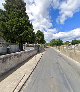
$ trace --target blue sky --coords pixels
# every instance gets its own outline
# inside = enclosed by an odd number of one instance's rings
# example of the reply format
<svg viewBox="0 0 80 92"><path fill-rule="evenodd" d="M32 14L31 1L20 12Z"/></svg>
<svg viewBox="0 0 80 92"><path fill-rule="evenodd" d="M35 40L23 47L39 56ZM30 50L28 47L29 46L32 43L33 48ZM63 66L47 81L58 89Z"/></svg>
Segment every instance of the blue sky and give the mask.
<svg viewBox="0 0 80 92"><path fill-rule="evenodd" d="M67 19L64 24L59 24L61 23L57 22L57 19L59 15L59 10L57 9L53 9L51 6L49 10L49 14L51 17L51 21L53 25L53 27L54 27L58 30L63 32L67 32L80 27L80 12L76 12L73 16L73 17Z"/></svg>
<svg viewBox="0 0 80 92"><path fill-rule="evenodd" d="M31 22L33 23L34 31L37 32L37 30L41 30L44 34L46 42L47 41L48 42L53 39L57 39L59 38L63 40L64 41L70 41L74 39L80 39L80 0L24 0L26 3L26 11L28 15ZM4 3L4 0L0 0L0 8L3 9L2 3Z"/></svg>

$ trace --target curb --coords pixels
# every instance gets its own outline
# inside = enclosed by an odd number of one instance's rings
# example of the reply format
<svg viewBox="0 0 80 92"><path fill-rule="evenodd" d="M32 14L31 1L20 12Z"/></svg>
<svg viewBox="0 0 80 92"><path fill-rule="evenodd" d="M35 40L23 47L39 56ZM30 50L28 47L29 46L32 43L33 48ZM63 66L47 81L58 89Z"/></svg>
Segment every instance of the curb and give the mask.
<svg viewBox="0 0 80 92"><path fill-rule="evenodd" d="M17 85L12 92L20 92L23 87L30 77L36 68L42 57L45 52L44 51L41 55L40 59L37 61L37 63L30 73L27 75L26 76L26 72L18 83Z"/></svg>

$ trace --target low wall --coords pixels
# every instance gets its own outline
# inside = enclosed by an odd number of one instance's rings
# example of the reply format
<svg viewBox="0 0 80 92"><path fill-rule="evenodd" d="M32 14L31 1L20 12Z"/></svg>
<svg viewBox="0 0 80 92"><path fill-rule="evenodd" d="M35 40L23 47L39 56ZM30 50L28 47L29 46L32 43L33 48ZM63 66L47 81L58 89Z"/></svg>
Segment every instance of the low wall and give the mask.
<svg viewBox="0 0 80 92"><path fill-rule="evenodd" d="M7 46L2 46L4 47L0 47L0 55L6 54L7 52Z"/></svg>
<svg viewBox="0 0 80 92"><path fill-rule="evenodd" d="M59 50L58 48L57 48L60 52L73 59L79 62L80 62L80 50L78 48L80 47L76 46L78 47L70 46L60 46Z"/></svg>
<svg viewBox="0 0 80 92"><path fill-rule="evenodd" d="M19 45L15 44L11 45L9 45L10 49L10 53L14 53L19 51Z"/></svg>
<svg viewBox="0 0 80 92"><path fill-rule="evenodd" d="M16 66L20 63L21 63L26 60L30 57L36 54L37 52L38 51L34 49L34 50L27 51L23 51L9 54L0 56L0 75L1 75L6 72L10 70L12 68Z"/></svg>

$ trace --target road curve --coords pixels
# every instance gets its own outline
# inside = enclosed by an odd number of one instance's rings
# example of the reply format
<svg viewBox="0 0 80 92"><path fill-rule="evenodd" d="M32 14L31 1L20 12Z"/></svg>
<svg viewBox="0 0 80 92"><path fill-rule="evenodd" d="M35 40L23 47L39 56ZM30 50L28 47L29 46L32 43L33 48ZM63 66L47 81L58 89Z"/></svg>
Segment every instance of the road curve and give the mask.
<svg viewBox="0 0 80 92"><path fill-rule="evenodd" d="M60 54L55 51L51 48L49 48L43 56L37 67L34 72L24 86L21 91L22 92L80 92L80 73L78 69L80 68L79 66L75 66L77 65L70 60L64 57Z"/></svg>

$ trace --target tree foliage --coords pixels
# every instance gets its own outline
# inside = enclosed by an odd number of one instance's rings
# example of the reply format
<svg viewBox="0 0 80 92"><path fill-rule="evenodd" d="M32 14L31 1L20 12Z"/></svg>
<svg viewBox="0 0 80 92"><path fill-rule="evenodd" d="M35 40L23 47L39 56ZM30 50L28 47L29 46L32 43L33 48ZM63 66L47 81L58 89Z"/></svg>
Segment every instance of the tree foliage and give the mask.
<svg viewBox="0 0 80 92"><path fill-rule="evenodd" d="M78 44L80 43L80 40L75 40L77 39L73 40L72 40L71 44L73 45Z"/></svg>
<svg viewBox="0 0 80 92"><path fill-rule="evenodd" d="M44 44L45 43L44 36L43 31L42 33L39 29L36 34L36 43L40 44Z"/></svg>
<svg viewBox="0 0 80 92"><path fill-rule="evenodd" d="M26 12L26 3L22 0L5 0L4 9L6 10L2 11L4 10L0 10L0 29L3 34L4 39L8 42L13 43L19 43L20 45L21 47L24 42L31 43L35 40L35 36L34 38L35 33L33 31L33 25L30 23L29 18ZM23 47L19 48L22 49L22 48Z"/></svg>
<svg viewBox="0 0 80 92"><path fill-rule="evenodd" d="M63 45L67 45L68 46L72 44L68 41L67 41L63 43L65 44Z"/></svg>
<svg viewBox="0 0 80 92"><path fill-rule="evenodd" d="M53 39L50 41L50 45L53 46L59 46L63 45L63 41L59 39L55 40L57 39Z"/></svg>

